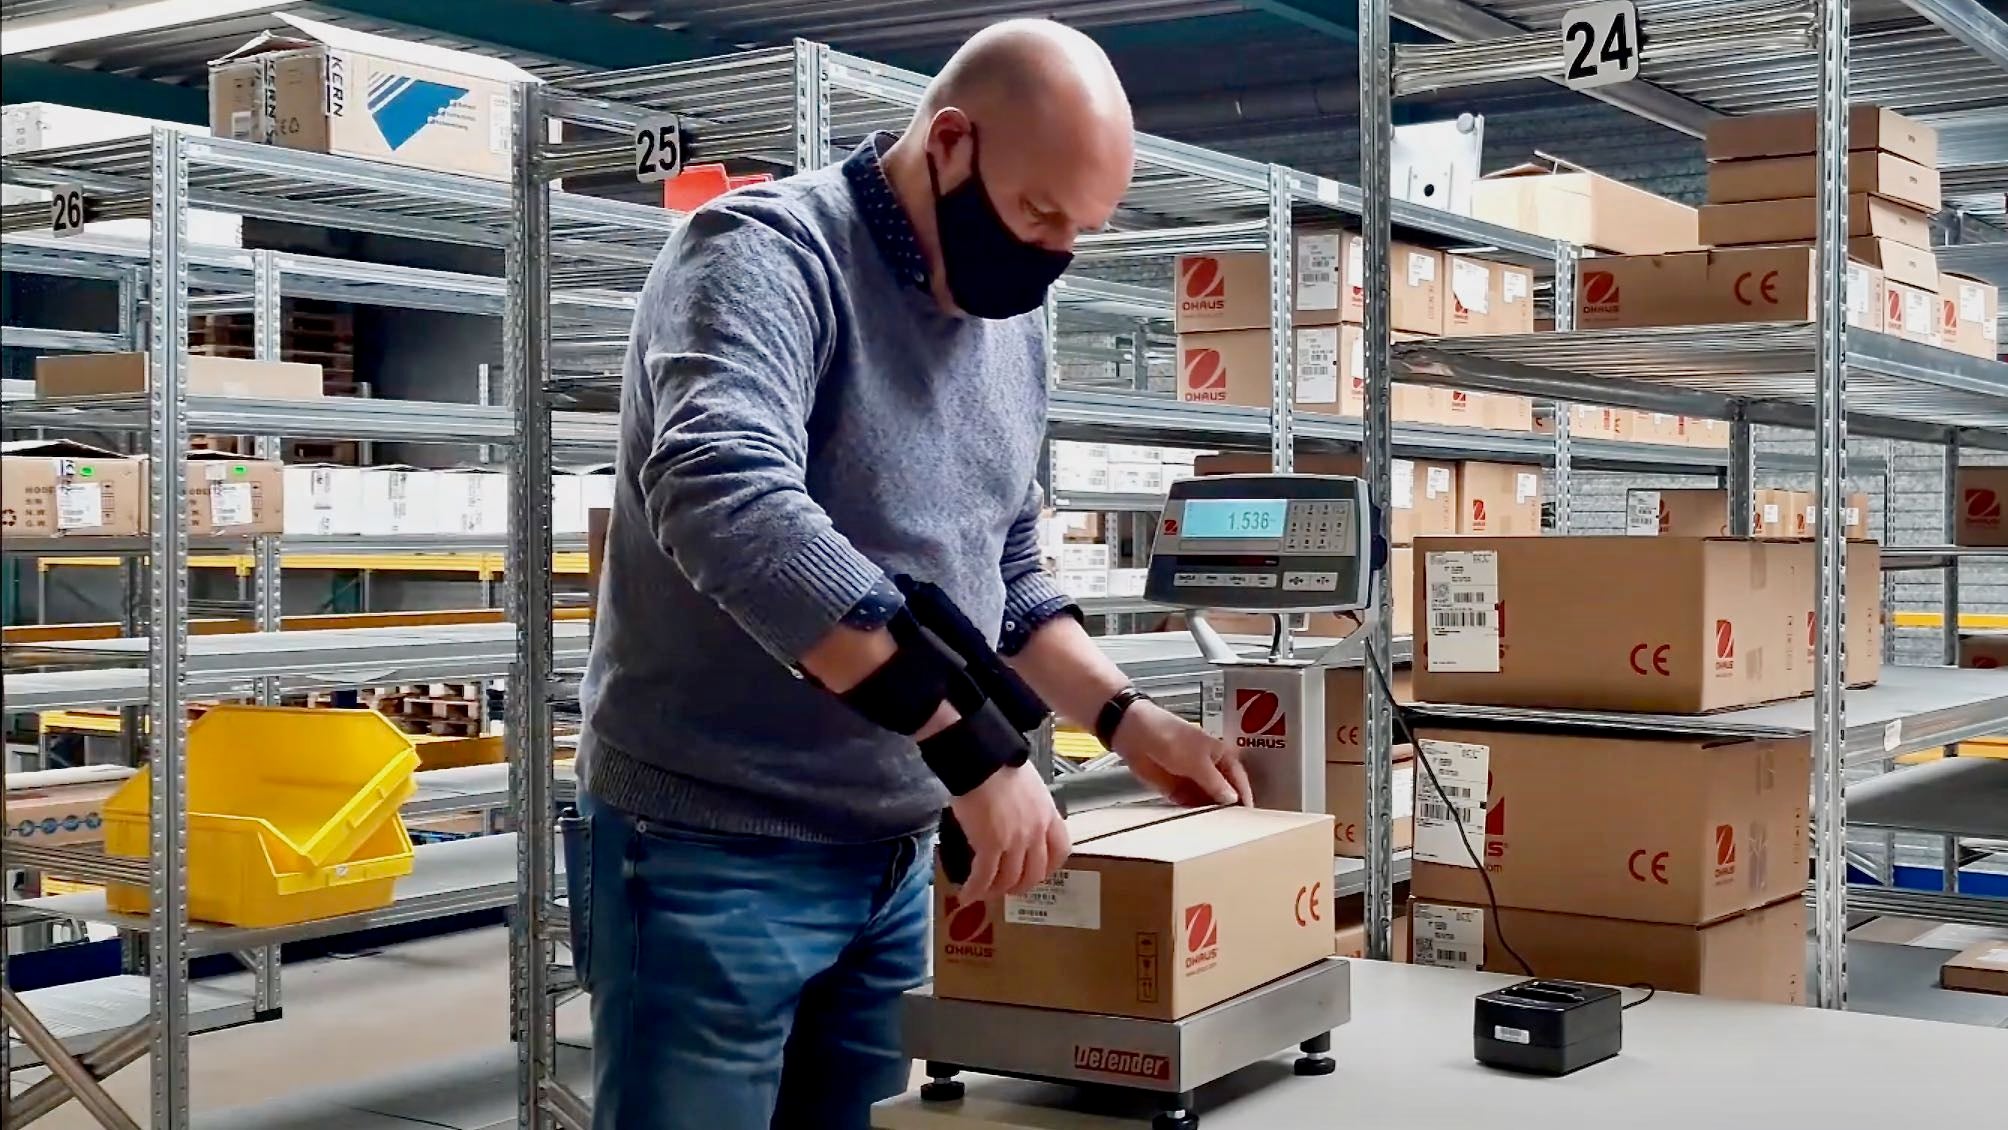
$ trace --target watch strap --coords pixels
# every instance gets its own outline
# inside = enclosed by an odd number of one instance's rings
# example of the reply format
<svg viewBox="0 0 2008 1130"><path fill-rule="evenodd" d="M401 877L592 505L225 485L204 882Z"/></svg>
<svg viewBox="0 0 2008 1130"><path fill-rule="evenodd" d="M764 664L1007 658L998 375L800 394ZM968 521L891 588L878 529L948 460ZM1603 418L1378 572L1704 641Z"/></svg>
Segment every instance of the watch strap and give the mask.
<svg viewBox="0 0 2008 1130"><path fill-rule="evenodd" d="M1148 701L1150 697L1133 686L1127 686L1114 693L1101 707L1094 722L1094 735L1105 749L1113 750L1114 737L1129 709L1138 701Z"/></svg>

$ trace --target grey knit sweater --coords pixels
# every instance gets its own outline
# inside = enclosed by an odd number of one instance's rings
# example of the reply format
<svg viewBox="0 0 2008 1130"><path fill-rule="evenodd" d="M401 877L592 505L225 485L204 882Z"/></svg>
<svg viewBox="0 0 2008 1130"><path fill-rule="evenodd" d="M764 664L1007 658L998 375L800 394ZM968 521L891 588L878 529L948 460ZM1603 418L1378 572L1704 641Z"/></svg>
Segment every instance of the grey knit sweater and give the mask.
<svg viewBox="0 0 2008 1130"><path fill-rule="evenodd" d="M925 288L921 263L869 146L848 163L732 194L700 209L660 254L639 301L623 382L617 483L592 654L584 686L583 782L596 798L636 815L721 832L862 843L928 828L947 799L909 741L872 726L790 670L791 662L901 572L936 582L978 623L1003 632L1063 599L1039 564L1035 470L1045 427L1044 333L1039 315L995 323L944 314Z"/></svg>

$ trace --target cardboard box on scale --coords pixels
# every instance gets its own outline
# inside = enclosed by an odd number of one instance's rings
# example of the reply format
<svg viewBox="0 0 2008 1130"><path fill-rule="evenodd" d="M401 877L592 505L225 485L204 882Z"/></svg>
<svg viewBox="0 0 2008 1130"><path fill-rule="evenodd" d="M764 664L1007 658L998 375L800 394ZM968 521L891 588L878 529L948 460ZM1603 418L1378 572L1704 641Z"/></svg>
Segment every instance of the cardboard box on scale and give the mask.
<svg viewBox="0 0 2008 1130"><path fill-rule="evenodd" d="M1807 871L1811 754L1808 739L1720 739L1645 732L1620 736L1568 730L1477 730L1421 726L1416 749L1444 791L1418 766L1411 893L1419 900L1486 905L1486 886L1465 843L1482 858L1499 906L1690 926L1704 924L1802 895Z"/></svg>
<svg viewBox="0 0 2008 1130"><path fill-rule="evenodd" d="M146 492L142 461L74 441L58 440L18 440L0 442L0 535L34 537L138 534L143 528Z"/></svg>
<svg viewBox="0 0 2008 1130"><path fill-rule="evenodd" d="M1151 1019L1175 1020L1317 962L1334 952L1329 899L1333 851L1332 817L1234 808L1178 810L1155 805L1094 810L1068 819L1075 847L1066 867L1029 893L963 906L940 878L936 877L934 991L943 997Z"/></svg>
<svg viewBox="0 0 2008 1130"><path fill-rule="evenodd" d="M1794 898L1700 927L1506 908L1494 913L1484 905L1410 899L1410 959L1414 964L1512 974L1525 972L1501 943L1501 930L1514 949L1540 976L1619 986L1652 985L1656 990L1768 1003L1801 1004L1804 998L1805 910L1802 900Z"/></svg>

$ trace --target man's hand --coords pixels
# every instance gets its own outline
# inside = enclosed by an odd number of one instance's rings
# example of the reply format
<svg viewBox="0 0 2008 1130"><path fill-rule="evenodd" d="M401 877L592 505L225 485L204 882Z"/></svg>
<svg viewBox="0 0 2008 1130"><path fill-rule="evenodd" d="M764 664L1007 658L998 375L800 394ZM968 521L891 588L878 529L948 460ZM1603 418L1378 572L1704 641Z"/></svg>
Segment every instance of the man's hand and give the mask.
<svg viewBox="0 0 2008 1130"><path fill-rule="evenodd" d="M1248 775L1236 752L1202 728L1149 701L1139 701L1129 708L1114 734L1116 750L1134 774L1173 802L1191 807L1211 803L1252 805L1253 801Z"/></svg>
<svg viewBox="0 0 2008 1130"><path fill-rule="evenodd" d="M973 862L968 880L957 894L964 903L980 901L997 894L1020 894L1043 881L1064 864L1071 847L1069 834L1044 782L1030 764L998 770L976 789L952 801L951 808L973 850Z"/></svg>

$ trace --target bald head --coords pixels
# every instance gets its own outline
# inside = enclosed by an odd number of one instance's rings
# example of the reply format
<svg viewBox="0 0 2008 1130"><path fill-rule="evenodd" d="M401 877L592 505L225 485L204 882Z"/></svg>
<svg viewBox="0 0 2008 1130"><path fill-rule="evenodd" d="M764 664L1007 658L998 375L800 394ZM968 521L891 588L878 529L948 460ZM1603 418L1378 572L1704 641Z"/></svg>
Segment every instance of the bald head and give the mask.
<svg viewBox="0 0 2008 1130"><path fill-rule="evenodd" d="M953 190L978 172L997 212L1020 239L1056 250L1070 250L1078 234L1105 226L1128 188L1133 168L1132 118L1126 94L1107 56L1089 37L1055 22L1025 19L994 24L967 40L930 84L892 162L906 165L907 174L925 178L929 194Z"/></svg>

